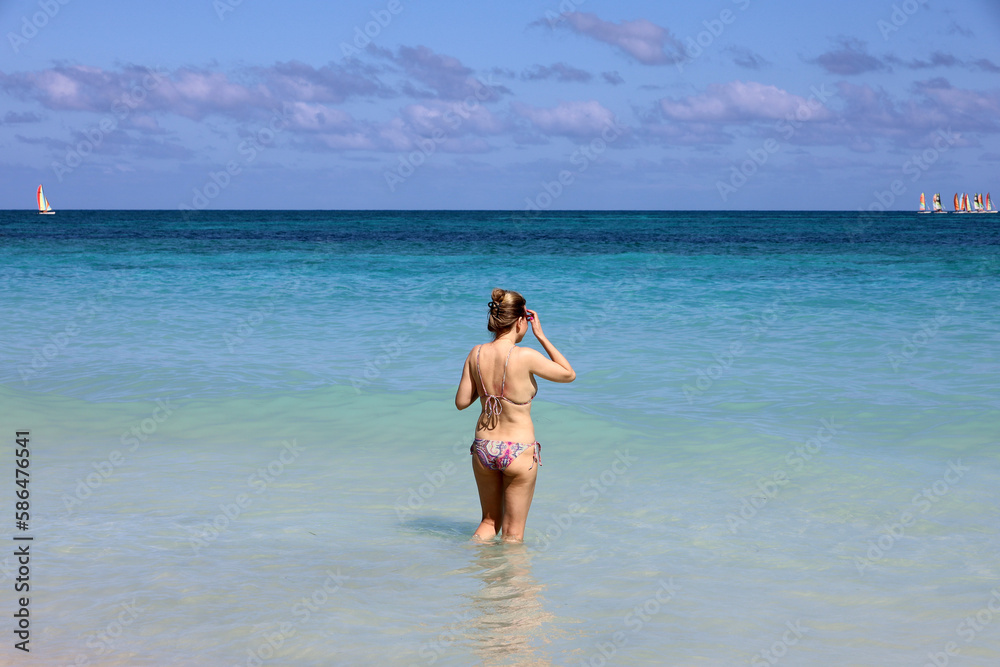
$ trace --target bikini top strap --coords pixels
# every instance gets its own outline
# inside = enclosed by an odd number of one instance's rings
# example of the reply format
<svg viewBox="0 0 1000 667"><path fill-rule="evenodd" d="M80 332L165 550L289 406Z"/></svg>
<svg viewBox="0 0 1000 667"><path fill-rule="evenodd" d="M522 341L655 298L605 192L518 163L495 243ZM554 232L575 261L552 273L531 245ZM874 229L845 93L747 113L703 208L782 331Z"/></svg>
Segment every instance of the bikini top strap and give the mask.
<svg viewBox="0 0 1000 667"><path fill-rule="evenodd" d="M504 367L500 397L503 398L504 391L505 385L505 381L507 366L508 365L510 356L515 346L512 346L510 349L506 358Z"/></svg>
<svg viewBox="0 0 1000 667"><path fill-rule="evenodd" d="M480 378L480 382L483 390L483 394L485 397L489 397L493 396L486 389L485 384L485 380L482 374L479 360L480 352L482 345L477 346L476 362L477 372ZM497 398L504 398L506 371L510 356L516 344L509 351L505 361L502 379L501 391Z"/></svg>

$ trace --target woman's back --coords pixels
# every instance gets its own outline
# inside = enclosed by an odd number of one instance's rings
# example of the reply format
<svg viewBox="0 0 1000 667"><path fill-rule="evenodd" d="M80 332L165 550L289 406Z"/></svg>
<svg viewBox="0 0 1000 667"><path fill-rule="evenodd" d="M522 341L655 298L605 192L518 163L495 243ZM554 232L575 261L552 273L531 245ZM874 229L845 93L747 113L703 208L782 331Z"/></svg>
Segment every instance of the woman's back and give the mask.
<svg viewBox="0 0 1000 667"><path fill-rule="evenodd" d="M496 439L512 439L519 436L533 439L533 427L530 416L530 404L537 391L537 383L532 373L528 371L523 349L513 345L507 345L505 340L481 345L474 351L476 362L473 375L482 405L482 414L478 424L477 431Z"/></svg>

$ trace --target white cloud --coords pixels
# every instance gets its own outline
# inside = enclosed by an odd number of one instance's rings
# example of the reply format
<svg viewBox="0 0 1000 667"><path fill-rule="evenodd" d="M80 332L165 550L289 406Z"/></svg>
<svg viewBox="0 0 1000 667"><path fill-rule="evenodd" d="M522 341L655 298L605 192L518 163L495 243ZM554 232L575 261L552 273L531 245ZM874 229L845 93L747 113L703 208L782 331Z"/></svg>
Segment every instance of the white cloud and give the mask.
<svg viewBox="0 0 1000 667"><path fill-rule="evenodd" d="M614 113L595 100L584 101L561 102L556 107L548 108L533 107L522 103L513 104L512 108L517 114L531 121L537 129L546 134L562 135L577 137L586 137L599 134L615 122Z"/></svg>
<svg viewBox="0 0 1000 667"><path fill-rule="evenodd" d="M643 19L618 23L603 20L591 13L568 12L561 15L566 21L558 23L578 33L617 47L641 63L648 65L674 64L685 60L685 52L682 44L667 29Z"/></svg>
<svg viewBox="0 0 1000 667"><path fill-rule="evenodd" d="M704 93L680 99L665 98L660 100L661 111L666 118L677 121L692 122L711 122L720 123L753 120L775 120L793 116L803 108L809 110L809 120L821 120L829 118L831 114L818 100L809 99L790 93L775 86L752 82L733 81L728 83L709 85Z"/></svg>

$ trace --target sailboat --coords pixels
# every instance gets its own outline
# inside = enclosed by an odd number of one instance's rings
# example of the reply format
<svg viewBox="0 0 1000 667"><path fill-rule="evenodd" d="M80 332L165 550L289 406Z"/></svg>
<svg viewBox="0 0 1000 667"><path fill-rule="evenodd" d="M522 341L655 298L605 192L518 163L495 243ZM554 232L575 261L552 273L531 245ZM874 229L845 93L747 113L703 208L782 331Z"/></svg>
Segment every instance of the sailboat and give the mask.
<svg viewBox="0 0 1000 667"><path fill-rule="evenodd" d="M990 193L986 193L985 206L982 212L987 213L996 213L1000 212L994 209L993 209L991 200Z"/></svg>
<svg viewBox="0 0 1000 667"><path fill-rule="evenodd" d="M955 213L968 213L972 210L969 202L969 198L967 194L955 194Z"/></svg>
<svg viewBox="0 0 1000 667"><path fill-rule="evenodd" d="M934 213L947 214L942 205L940 192L934 195L932 203Z"/></svg>
<svg viewBox="0 0 1000 667"><path fill-rule="evenodd" d="M920 197L919 210L918 212L923 214L930 213L926 208L925 198L925 194L921 193Z"/></svg>
<svg viewBox="0 0 1000 667"><path fill-rule="evenodd" d="M42 185L39 185L37 191L37 203L40 214L55 214L44 195Z"/></svg>

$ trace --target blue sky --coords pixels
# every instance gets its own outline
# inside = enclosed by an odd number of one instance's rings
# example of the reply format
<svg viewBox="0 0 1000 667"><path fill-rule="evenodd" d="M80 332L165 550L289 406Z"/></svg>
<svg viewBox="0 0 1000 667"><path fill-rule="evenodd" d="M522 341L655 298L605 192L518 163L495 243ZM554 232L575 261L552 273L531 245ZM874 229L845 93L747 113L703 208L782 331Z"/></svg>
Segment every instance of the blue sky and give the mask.
<svg viewBox="0 0 1000 667"><path fill-rule="evenodd" d="M479 2L392 0L335 3L245 0L177 0L171 3L65 0L0 2L0 208L28 208L40 181L55 208L554 209L914 209L920 194L1000 190L1000 1L843 0L837 3L743 0L690 3L578 0Z"/></svg>

